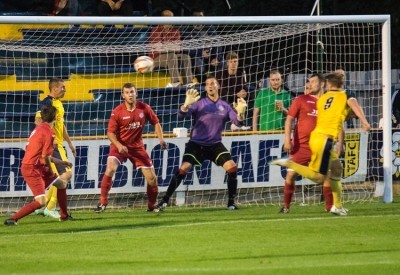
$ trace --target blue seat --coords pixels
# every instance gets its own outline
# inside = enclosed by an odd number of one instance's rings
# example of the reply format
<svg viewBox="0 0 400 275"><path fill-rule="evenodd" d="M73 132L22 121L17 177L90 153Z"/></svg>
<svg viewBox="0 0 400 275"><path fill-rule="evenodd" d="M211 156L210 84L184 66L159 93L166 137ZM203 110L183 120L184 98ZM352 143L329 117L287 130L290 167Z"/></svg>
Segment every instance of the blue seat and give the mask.
<svg viewBox="0 0 400 275"><path fill-rule="evenodd" d="M10 113L0 112L0 138L27 138L35 127L34 122L34 117L35 113Z"/></svg>
<svg viewBox="0 0 400 275"><path fill-rule="evenodd" d="M17 75L17 80L30 80L37 81L42 79L47 75L48 71L47 60L45 54L41 53L36 53L12 51L8 51L2 50L0 54L3 58L0 64L0 75Z"/></svg>
<svg viewBox="0 0 400 275"><path fill-rule="evenodd" d="M0 93L0 111L7 113L13 114L22 113L34 113L38 110L39 96L44 91L38 90L23 90L19 91L6 91Z"/></svg>
<svg viewBox="0 0 400 275"><path fill-rule="evenodd" d="M133 72L134 68L131 64L135 57L128 52L124 54L120 52L95 54L85 53L22 53L18 51L0 51L0 55L6 59L0 63L0 75L16 75L18 80L26 81L24 80L36 81L45 80L52 77L59 77L63 79L68 79L71 73L122 73ZM50 42L53 47L72 46L104 46L111 45L115 46L136 45L146 44L147 42L151 27L136 28L132 27L117 28L113 27L91 28L72 27L72 28L53 28L20 29L23 35L23 39L20 43L25 46L33 46L38 47L47 46ZM136 52L135 55L141 55L145 53Z"/></svg>
<svg viewBox="0 0 400 275"><path fill-rule="evenodd" d="M9 91L0 93L0 138L27 138L34 127L34 119L36 112L38 109L39 95L44 92L40 90L23 90L19 91Z"/></svg>
<svg viewBox="0 0 400 275"><path fill-rule="evenodd" d="M91 121L87 120L89 121L70 122L66 122L66 126L68 130L70 136L95 136L106 135L108 121Z"/></svg>

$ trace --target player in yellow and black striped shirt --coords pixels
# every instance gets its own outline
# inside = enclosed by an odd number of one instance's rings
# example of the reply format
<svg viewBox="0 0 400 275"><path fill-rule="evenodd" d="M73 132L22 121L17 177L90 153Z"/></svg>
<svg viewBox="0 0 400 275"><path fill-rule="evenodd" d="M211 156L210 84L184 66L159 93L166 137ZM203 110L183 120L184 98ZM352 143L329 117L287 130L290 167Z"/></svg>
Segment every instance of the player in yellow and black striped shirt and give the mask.
<svg viewBox="0 0 400 275"><path fill-rule="evenodd" d="M334 205L330 212L337 215L347 215L347 211L342 207L341 200L341 195L342 187L341 183L342 167L338 155L334 149L334 145L343 126L344 121L349 113L350 109L360 118L364 131L368 131L370 126L361 108L354 108L352 103L346 92L342 89L343 85L343 80L342 76L336 73L331 73L326 76L326 86L327 92L318 99L317 104L317 124L310 137L310 148L312 152L311 160L308 167L300 165L287 159L280 159L272 161L270 164L284 166L292 169L301 175L318 183L323 183L324 179L328 176L331 187L334 200Z"/></svg>
<svg viewBox="0 0 400 275"><path fill-rule="evenodd" d="M55 149L53 155L56 158L66 161L68 160L63 144L64 139L67 143L75 158L76 154L76 150L71 141L64 123L64 108L60 99L64 97L66 90L65 85L63 80L58 78L54 78L49 81L49 89L50 91L49 95L40 102L40 108L43 106L53 106L57 109L56 118L53 128L55 133ZM45 215L55 218L60 218L59 214L54 211L57 201L57 190L55 187L51 187L46 196L47 205L46 209L42 210ZM58 173L63 180L69 182L72 176L71 169L65 167L54 165L52 164L54 172ZM40 110L36 115L35 120L35 124L37 125L41 123ZM36 212L40 214L41 210Z"/></svg>

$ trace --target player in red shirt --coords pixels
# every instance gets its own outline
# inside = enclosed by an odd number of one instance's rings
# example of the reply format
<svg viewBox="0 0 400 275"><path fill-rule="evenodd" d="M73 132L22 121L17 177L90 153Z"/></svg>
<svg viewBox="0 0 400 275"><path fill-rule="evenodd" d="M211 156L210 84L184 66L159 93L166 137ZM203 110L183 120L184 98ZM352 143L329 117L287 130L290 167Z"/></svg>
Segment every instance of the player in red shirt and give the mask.
<svg viewBox="0 0 400 275"><path fill-rule="evenodd" d="M296 97L293 101L288 113L285 124L285 132L284 151L290 154L291 161L307 166L311 158L311 151L309 145L309 141L310 135L316 125L317 111L316 103L318 99L324 92L324 77L319 74L313 74L306 84L304 94ZM285 182L284 191L284 206L281 208L280 213L288 214L293 195L295 191L295 182L298 175L294 170L288 169ZM332 206L333 201L331 189L329 185L329 181L325 181L323 187L323 191L325 199L325 209L329 212ZM291 140L292 126L295 123L293 134L293 138Z"/></svg>
<svg viewBox="0 0 400 275"><path fill-rule="evenodd" d="M51 168L51 162L66 167L72 167L72 163L52 157L54 149L53 145L55 134L52 129L52 125L56 117L56 108L52 106L44 106L41 111L41 115L43 122L32 131L27 144L25 154L21 166L21 172L27 184L34 195L35 201L28 204L23 207L9 219L5 220L4 225L17 225L17 221L42 207L46 204L45 195L45 189L52 184L58 188L57 196L59 203L61 215L60 221L69 220L69 216L67 212L67 199L66 192L67 182L59 178L57 174L54 174Z"/></svg>
<svg viewBox="0 0 400 275"><path fill-rule="evenodd" d="M148 121L153 125L162 150L167 148L167 143L164 141L162 128L156 115L149 105L136 100L137 96L137 88L131 83L126 83L122 89L122 97L125 101L112 111L108 126L107 135L111 142L110 151L108 157L106 170L101 182L101 192L100 201L94 211L98 213L105 211L108 201L108 194L112 185L112 179L118 167L128 159L132 162L137 169L140 169L147 182L148 210L152 212L155 208L158 192L157 176L156 176L153 164L146 151L144 145L142 138L142 132L146 122Z"/></svg>

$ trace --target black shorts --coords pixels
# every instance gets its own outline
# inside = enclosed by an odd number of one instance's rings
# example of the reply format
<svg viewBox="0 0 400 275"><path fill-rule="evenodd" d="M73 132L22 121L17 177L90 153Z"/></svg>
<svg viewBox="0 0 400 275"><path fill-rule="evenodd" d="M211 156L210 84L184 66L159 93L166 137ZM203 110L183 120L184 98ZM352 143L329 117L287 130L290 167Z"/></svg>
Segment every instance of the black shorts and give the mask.
<svg viewBox="0 0 400 275"><path fill-rule="evenodd" d="M67 157L66 156L66 152L65 148L62 147L60 148L56 146L52 155L52 156L56 158L64 161L68 161ZM66 166L58 165L54 164L56 168L57 171L52 171L58 173L58 175L61 175L66 172L71 171L70 168L64 167Z"/></svg>
<svg viewBox="0 0 400 275"><path fill-rule="evenodd" d="M212 161L219 166L223 166L226 161L232 160L231 154L225 147L221 142L210 146L199 145L199 144L189 141L185 146L185 150L182 162L187 162L192 164L196 166L201 165L204 160L208 160Z"/></svg>

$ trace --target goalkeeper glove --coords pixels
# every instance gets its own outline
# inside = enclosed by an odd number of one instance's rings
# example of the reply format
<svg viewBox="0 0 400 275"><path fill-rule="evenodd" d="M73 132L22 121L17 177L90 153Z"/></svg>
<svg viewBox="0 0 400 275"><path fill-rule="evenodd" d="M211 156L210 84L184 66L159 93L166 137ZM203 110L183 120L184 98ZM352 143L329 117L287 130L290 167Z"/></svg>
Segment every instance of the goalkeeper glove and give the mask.
<svg viewBox="0 0 400 275"><path fill-rule="evenodd" d="M184 103L184 107L187 108L191 105L196 102L200 99L200 96L197 90L193 89L189 89L186 93L186 98Z"/></svg>
<svg viewBox="0 0 400 275"><path fill-rule="evenodd" d="M247 105L246 101L242 98L238 98L237 103L236 102L234 103L233 104L234 109L236 110L238 114L243 115L245 113L247 106Z"/></svg>

